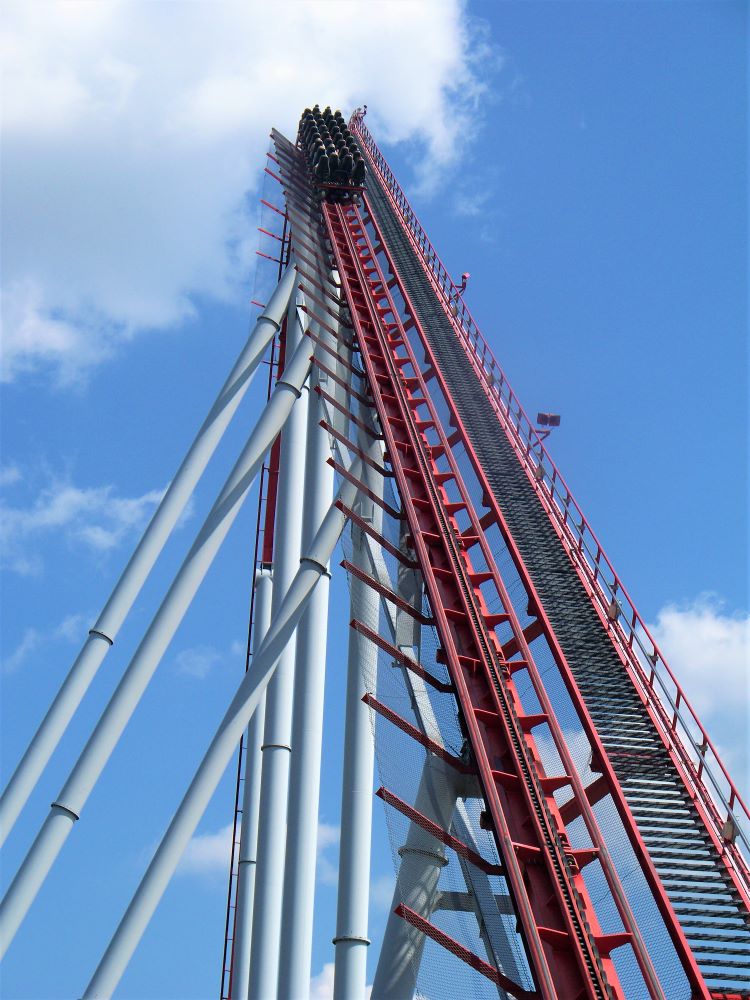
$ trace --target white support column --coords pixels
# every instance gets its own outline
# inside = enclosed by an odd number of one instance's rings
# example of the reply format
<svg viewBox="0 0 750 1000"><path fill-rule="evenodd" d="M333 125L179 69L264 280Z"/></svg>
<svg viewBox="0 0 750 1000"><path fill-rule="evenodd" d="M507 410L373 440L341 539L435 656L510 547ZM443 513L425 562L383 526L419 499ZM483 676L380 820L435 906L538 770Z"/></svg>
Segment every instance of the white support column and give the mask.
<svg viewBox="0 0 750 1000"><path fill-rule="evenodd" d="M310 367L308 342L306 337L292 358L195 540L137 650L33 844L0 905L0 954L4 954L71 830L139 701L233 522L257 475L265 454L283 426L300 395Z"/></svg>
<svg viewBox="0 0 750 1000"><path fill-rule="evenodd" d="M359 633L350 628L348 654L339 872L335 948L334 1000L364 1000L367 980L368 922L373 794L374 744L369 708L361 701L367 690L366 679L374 677L377 669L377 647ZM353 577L350 581L351 603L351 618L357 618L374 631L378 631L380 598L372 588ZM369 571L368 549L363 531L352 523L353 563ZM383 478L368 468L364 477L372 491L382 495ZM370 500L370 519L378 531L382 526L382 510ZM368 449L371 456L382 462L382 445L376 440Z"/></svg>
<svg viewBox="0 0 750 1000"><path fill-rule="evenodd" d="M413 997L426 936L392 911L401 902L428 920L438 902L440 873L447 862L444 844L415 823L410 823L405 845L400 850L401 860L396 887L380 953L372 991L372 1000L409 1000ZM449 831L457 798L456 771L437 757L429 755L424 766L415 802L416 809L443 829Z"/></svg>
<svg viewBox="0 0 750 1000"><path fill-rule="evenodd" d="M246 756L238 869L238 879L232 961L231 1000L248 1000L251 934L255 884L261 775L261 748L265 717L265 693L260 699L246 732ZM271 618L272 577L268 570L261 570L256 574L253 631L253 662L268 631Z"/></svg>
<svg viewBox="0 0 750 1000"><path fill-rule="evenodd" d="M177 866L181 857L226 769L286 646L292 637L309 599L326 567L345 523L345 516L334 503L329 510L311 547L301 559L299 568L273 619L265 640L240 684L188 789L98 967L84 994L84 1000L90 1000L111 997ZM345 481L339 495L343 505L351 507L357 495L356 487ZM361 476L361 461L355 460L350 468L353 476Z"/></svg>
<svg viewBox="0 0 750 1000"><path fill-rule="evenodd" d="M327 573L319 582L298 628L294 691L294 707L285 872L282 917L278 996L295 1000L305 1000L309 994L314 904L326 660L329 580ZM333 494L333 469L327 462L331 451L328 433L319 425L324 413L320 397L312 391L309 399L304 500L303 549L309 545L330 506ZM317 383L318 378L314 373L310 380Z"/></svg>
<svg viewBox="0 0 750 1000"><path fill-rule="evenodd" d="M262 771L255 896L252 932L249 995L254 998L271 998L277 995L279 951L281 929L291 738L296 644L292 640L283 652L267 696L265 729L262 750ZM308 394L307 389L294 408L282 434L274 538L274 571L272 607L274 616L299 566L301 542ZM302 335L296 299L287 317L287 350L291 352Z"/></svg>
<svg viewBox="0 0 750 1000"><path fill-rule="evenodd" d="M446 862L444 845L414 823L410 823L405 843L400 850L401 862L374 980L372 996L389 1000L402 1000L413 996L425 941L425 936L393 912L401 901L429 920L438 899L440 874ZM437 758L428 754L418 788L415 807L445 830L449 830L456 802L456 772ZM419 728L433 739L439 739L439 732L425 681L401 667ZM413 617L396 609L396 644L400 650L421 661L421 626ZM423 595L422 573L399 564L397 572L397 594L413 607L421 610ZM399 547L413 559L413 550L407 545L409 534L404 524Z"/></svg>
<svg viewBox="0 0 750 1000"><path fill-rule="evenodd" d="M296 273L293 263L288 268L256 324L216 400L100 615L91 630L69 673L10 780L0 800L0 846L6 838L115 639L118 632L245 393L270 341L277 330L288 304Z"/></svg>

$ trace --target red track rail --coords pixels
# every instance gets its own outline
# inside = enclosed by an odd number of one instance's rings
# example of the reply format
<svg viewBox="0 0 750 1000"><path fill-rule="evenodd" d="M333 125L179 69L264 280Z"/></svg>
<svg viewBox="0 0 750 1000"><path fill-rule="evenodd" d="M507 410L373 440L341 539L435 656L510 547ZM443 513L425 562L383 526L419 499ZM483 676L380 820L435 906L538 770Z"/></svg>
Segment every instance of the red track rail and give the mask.
<svg viewBox="0 0 750 1000"><path fill-rule="evenodd" d="M492 593L486 595L487 603L499 604L513 625L513 640L504 644L508 657L520 655L521 659L512 661L511 671L526 668L540 704L547 717L552 737L574 796L576 815L581 815L598 854L616 907L625 926L634 934L634 951L651 996L663 996L645 945L640 936L591 805L607 794L611 795L642 870L695 994L705 996L705 986L692 952L652 862L568 664L556 638L479 461L454 406L451 395L442 377L438 363L393 264L389 261L389 273L377 272L378 287L397 287L405 305L407 326L414 329L424 356L424 379L435 387L449 411L449 423L456 429L447 438L440 430L437 414L431 409L432 430L438 436L438 448L449 460L453 449L460 445L469 457L488 511L480 518L472 511L472 536L481 549L485 564L490 568L480 586L491 585ZM601 772L594 798L591 787L584 788L571 757L565 736L559 724L529 646L534 636L543 635L559 669ZM491 545L483 534L493 524L498 526L515 564L536 619L526 630L521 628L502 578L496 568ZM387 257L381 233L365 202L364 222L373 237L371 242ZM471 503L464 485L460 483L461 507L470 511ZM409 350L411 368L418 373L419 365L414 352ZM395 310L393 299L388 295L389 306ZM457 462L452 467L458 473Z"/></svg>
<svg viewBox="0 0 750 1000"><path fill-rule="evenodd" d="M656 727L672 751L684 781L743 898L750 898L750 813L705 730L571 492L525 412L434 248L360 115L354 115L349 128L359 137L370 165L378 177L431 284L466 353L479 376L508 437L541 500L616 648L631 671L632 679L650 705Z"/></svg>
<svg viewBox="0 0 750 1000"><path fill-rule="evenodd" d="M448 481L461 482L457 468L443 468L448 457L444 444L429 443L429 430L439 427L423 378L408 356L406 332L389 296L356 206L324 204L324 215L391 461L452 678L475 756L498 847L517 907L519 920L541 998L561 998L623 996L608 950L625 942L620 935L616 944L602 935L580 869L574 864L550 785L545 786L530 730L543 720L519 714L520 701L513 691L512 674L494 629L512 617L508 610L500 616L489 613L468 550L479 538L459 532L445 486ZM417 414L425 407L430 414L426 419ZM471 508L467 497L459 506Z"/></svg>

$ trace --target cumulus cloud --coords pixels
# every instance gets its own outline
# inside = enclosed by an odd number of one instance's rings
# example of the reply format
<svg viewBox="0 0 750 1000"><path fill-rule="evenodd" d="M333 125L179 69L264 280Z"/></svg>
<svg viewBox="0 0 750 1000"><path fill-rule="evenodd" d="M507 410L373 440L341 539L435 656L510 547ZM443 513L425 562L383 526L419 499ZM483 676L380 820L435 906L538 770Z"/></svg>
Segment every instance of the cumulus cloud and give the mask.
<svg viewBox="0 0 750 1000"><path fill-rule="evenodd" d="M202 645L183 650L175 656L175 664L177 672L198 679L205 679L215 666L225 658L216 648L209 646Z"/></svg>
<svg viewBox="0 0 750 1000"><path fill-rule="evenodd" d="M32 627L26 629L20 641L11 654L3 660L2 665L3 672L12 673L20 668L41 648L60 639L69 642L73 642L84 639L87 631L85 626L90 617L82 614L69 614L57 626L45 632Z"/></svg>
<svg viewBox="0 0 750 1000"><path fill-rule="evenodd" d="M59 381L71 383L118 350L124 340L142 331L174 325L194 314L197 297L235 298L254 246L251 195L259 184L271 124L293 135L301 108L317 99L347 109L368 102L372 124L382 142L416 142L413 159L424 178L454 160L457 135L466 133L468 113L482 100L491 52L477 24L466 17L461 0L403 0L374 4L352 0L338 15L327 3L257 2L138 4L136 17L129 3L8 3L3 6L4 379L35 372L53 372ZM383 72L385 61L399 72ZM482 77L473 67L482 59Z"/></svg>
<svg viewBox="0 0 750 1000"><path fill-rule="evenodd" d="M96 487L79 487L67 479L53 478L27 506L13 505L0 498L0 544L3 550L3 565L24 575L41 572L42 562L37 546L53 536L63 534L68 541L94 552L103 553L114 549L127 537L143 529L165 491L151 490L138 497L121 497L112 484Z"/></svg>
<svg viewBox="0 0 750 1000"><path fill-rule="evenodd" d="M216 832L193 835L183 855L177 873L214 877L219 874L223 875L227 874L230 859L233 827L230 823Z"/></svg>
<svg viewBox="0 0 750 1000"><path fill-rule="evenodd" d="M650 630L698 713L709 715L746 710L750 683L750 614L727 613L723 602L713 595L703 595L693 601L682 605L670 604L661 609Z"/></svg>
<svg viewBox="0 0 750 1000"><path fill-rule="evenodd" d="M310 1000L332 1000L334 995L333 991L334 983L334 963L326 963L320 973L311 979L310 988Z"/></svg>
<svg viewBox="0 0 750 1000"><path fill-rule="evenodd" d="M178 870L181 874L189 874L213 877L227 874L231 850L232 825L230 824L217 831L194 835L184 853ZM325 884L336 884L337 876L337 868L326 855L327 850L338 844L340 834L339 827L320 822L318 826L317 865L318 880Z"/></svg>
<svg viewBox="0 0 750 1000"><path fill-rule="evenodd" d="M332 1000L334 994L333 990L334 984L334 963L326 963L320 973L311 979L310 988L310 1000ZM365 1000L371 996L372 989L372 985L366 986Z"/></svg>
<svg viewBox="0 0 750 1000"><path fill-rule="evenodd" d="M715 595L705 594L690 602L682 604L669 604L660 610L653 625L649 626L658 645L712 739L716 742L729 769L740 783L746 784L750 759L748 705L750 701L750 616L746 613L730 613Z"/></svg>
<svg viewBox="0 0 750 1000"><path fill-rule="evenodd" d="M318 822L317 863L316 872L318 880L323 884L335 886L338 881L338 863L329 856L330 849L338 847L340 836L340 827L322 822Z"/></svg>

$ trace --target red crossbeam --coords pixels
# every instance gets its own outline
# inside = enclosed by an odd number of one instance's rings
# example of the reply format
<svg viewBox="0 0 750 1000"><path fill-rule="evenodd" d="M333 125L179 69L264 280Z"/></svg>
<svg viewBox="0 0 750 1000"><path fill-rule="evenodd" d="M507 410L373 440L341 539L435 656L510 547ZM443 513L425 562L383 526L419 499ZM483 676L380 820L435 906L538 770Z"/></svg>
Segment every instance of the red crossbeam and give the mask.
<svg viewBox="0 0 750 1000"><path fill-rule="evenodd" d="M439 744L429 738L420 730L378 700L374 695L368 693L362 698L363 702L404 732L430 752L460 772L466 774L476 773L476 769L466 764L459 758L452 754Z"/></svg>
<svg viewBox="0 0 750 1000"><path fill-rule="evenodd" d="M605 997L610 989L616 997L622 995L612 963L597 952L594 938L598 926L581 880L573 886L558 836L523 733L496 675L493 658L500 650L484 618L488 613L467 576L465 546L452 530L439 485L459 473L435 467L446 448L429 447L414 426L417 407L431 404L421 374L407 376L393 359L394 341L408 350L404 327L392 301L376 307L367 287L378 267L374 248L368 245L356 207L324 204L324 215L376 406L436 620L480 770L482 783L522 926L541 995L548 1000L562 996ZM512 757L520 778L516 787L502 788L502 796L514 801L503 804L488 761ZM538 927L558 927L568 935L569 946L550 967ZM516 856L512 843L525 843L530 833L521 830L521 820L530 824L545 851L539 851L543 863L528 865ZM498 723L487 729L475 718L474 711L483 701L498 702ZM468 677L457 654L473 648L483 668ZM437 577L437 567L452 571ZM513 837L507 823L519 828ZM378 273L381 290L387 285ZM415 505L416 498L428 503Z"/></svg>
<svg viewBox="0 0 750 1000"><path fill-rule="evenodd" d="M504 875L504 866L489 862L462 841L452 835L422 813L389 790L382 786L374 793L387 804L394 808L411 821L476 867L490 875Z"/></svg>
<svg viewBox="0 0 750 1000"><path fill-rule="evenodd" d="M519 1000L537 1000L539 994L535 992L530 992L523 989L494 967L466 948L453 938L422 917L413 910L402 903L393 911L408 923L453 954L462 961Z"/></svg>

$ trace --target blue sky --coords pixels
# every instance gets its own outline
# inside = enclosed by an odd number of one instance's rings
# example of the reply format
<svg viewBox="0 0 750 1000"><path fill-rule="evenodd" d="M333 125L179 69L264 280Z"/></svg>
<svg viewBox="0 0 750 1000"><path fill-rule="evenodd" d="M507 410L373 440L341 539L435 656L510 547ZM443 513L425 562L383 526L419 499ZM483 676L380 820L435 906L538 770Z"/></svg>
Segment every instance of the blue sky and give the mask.
<svg viewBox="0 0 750 1000"><path fill-rule="evenodd" d="M562 413L550 448L623 579L738 775L747 768L747 288L746 7L740 3L444 3L313 5L192 4L6 5L2 282L4 291L2 673L2 766L7 776L30 736L244 340L254 295L257 202L269 126L291 134L304 103L369 104L369 124L450 270L472 272L466 299L527 409ZM255 503L251 497L5 962L2 993L9 998L80 995L238 680L248 604ZM183 870L170 889L121 986L123 997L208 997L218 991L226 875L222 831L231 818L232 781L227 778L213 801ZM6 884L140 637L259 409L257 390L244 406L44 779L9 842L2 874ZM332 960L342 709L342 662L331 657L321 818L324 828L314 962L317 996L327 997L325 964ZM392 868L381 806L377 803L372 937L382 932ZM333 614L330 634L343 645L346 615ZM343 607L346 585L337 577L332 608Z"/></svg>

